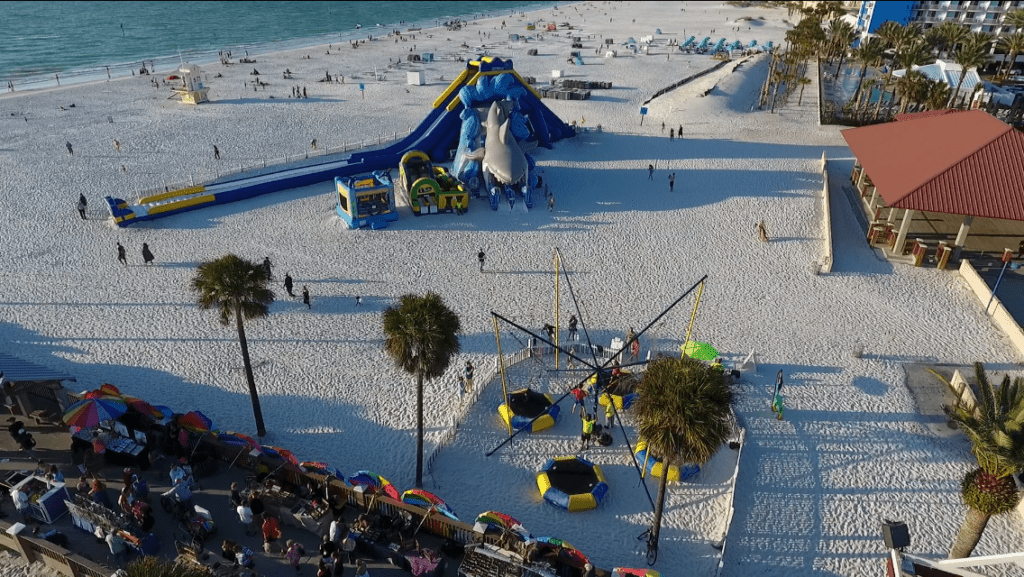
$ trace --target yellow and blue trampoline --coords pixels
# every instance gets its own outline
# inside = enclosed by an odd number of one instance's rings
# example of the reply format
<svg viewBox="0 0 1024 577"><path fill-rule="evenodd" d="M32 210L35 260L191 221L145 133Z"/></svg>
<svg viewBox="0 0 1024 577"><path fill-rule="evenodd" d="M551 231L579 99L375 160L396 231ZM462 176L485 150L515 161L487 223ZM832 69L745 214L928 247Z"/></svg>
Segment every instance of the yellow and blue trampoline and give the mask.
<svg viewBox="0 0 1024 577"><path fill-rule="evenodd" d="M645 475L649 475L660 478L665 472L665 466L662 459L649 453L644 439L640 439L637 443L634 449L637 460L644 469ZM667 475L667 481L677 481L686 480L692 477L698 473L700 469L697 464L686 463L681 466L675 465L668 467Z"/></svg>
<svg viewBox="0 0 1024 577"><path fill-rule="evenodd" d="M498 408L498 412L505 424L515 429L526 429L530 432L537 432L554 426L559 413L559 406L555 404L551 395L542 393L526 388L509 393L507 403L502 403Z"/></svg>
<svg viewBox="0 0 1024 577"><path fill-rule="evenodd" d="M604 500L609 488L604 476L599 467L586 459L574 456L550 458L537 474L537 484L543 498L552 505L573 512L594 509Z"/></svg>

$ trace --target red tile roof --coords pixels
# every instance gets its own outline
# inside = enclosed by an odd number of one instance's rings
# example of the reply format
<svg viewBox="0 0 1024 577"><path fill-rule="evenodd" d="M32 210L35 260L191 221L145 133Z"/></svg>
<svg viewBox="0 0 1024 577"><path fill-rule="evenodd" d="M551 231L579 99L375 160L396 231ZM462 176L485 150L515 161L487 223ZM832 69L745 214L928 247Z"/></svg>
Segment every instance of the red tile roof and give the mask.
<svg viewBox="0 0 1024 577"><path fill-rule="evenodd" d="M956 109L944 109L940 110L934 110L912 113L898 114L893 118L897 121L913 120L917 119L943 115L957 113L963 111Z"/></svg>
<svg viewBox="0 0 1024 577"><path fill-rule="evenodd" d="M841 133L876 187L886 206L932 212L1024 221L1024 135L983 111L973 110L955 114L928 115L902 121L845 130Z"/></svg>

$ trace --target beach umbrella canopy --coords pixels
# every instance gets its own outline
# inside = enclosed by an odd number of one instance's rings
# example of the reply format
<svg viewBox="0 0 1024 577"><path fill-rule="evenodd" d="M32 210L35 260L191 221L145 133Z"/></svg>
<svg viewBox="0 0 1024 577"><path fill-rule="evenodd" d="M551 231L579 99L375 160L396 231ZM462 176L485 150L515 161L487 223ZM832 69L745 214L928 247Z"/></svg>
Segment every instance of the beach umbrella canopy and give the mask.
<svg viewBox="0 0 1024 577"><path fill-rule="evenodd" d="M480 532L482 532L489 528L493 527L503 531L509 531L524 541L530 540L531 536L524 526L516 519L508 515L494 511L487 511L478 515L475 521L474 529Z"/></svg>
<svg viewBox="0 0 1024 577"><path fill-rule="evenodd" d="M191 431L199 433L210 432L213 428L213 424L212 420L199 411L192 411L178 418L178 424L182 427Z"/></svg>
<svg viewBox="0 0 1024 577"><path fill-rule="evenodd" d="M217 439L230 445L242 447L248 447L259 448L260 446L256 440L244 434L230 431L218 434Z"/></svg>
<svg viewBox="0 0 1024 577"><path fill-rule="evenodd" d="M574 567L582 569L589 560L584 554L567 542L557 538L551 537L539 537L536 542L549 546L557 555L558 560L563 563Z"/></svg>
<svg viewBox="0 0 1024 577"><path fill-rule="evenodd" d="M310 472L315 472L326 475L332 475L342 480L345 480L345 476L336 468L324 462L312 461L304 461L298 464L302 468Z"/></svg>
<svg viewBox="0 0 1024 577"><path fill-rule="evenodd" d="M355 487L365 487L367 493L382 493L396 500L401 500L401 497L395 487L385 478L371 471L361 470L349 478L348 482Z"/></svg>
<svg viewBox="0 0 1024 577"><path fill-rule="evenodd" d="M710 361L718 357L719 353L714 347L707 343L698 341L688 341L683 348L683 354L688 357L700 360Z"/></svg>
<svg viewBox="0 0 1024 577"><path fill-rule="evenodd" d="M104 383L98 388L86 393L85 398L95 398L105 396L121 396L120 390L115 386L108 383Z"/></svg>
<svg viewBox="0 0 1024 577"><path fill-rule="evenodd" d="M122 400L131 408L146 416L156 419L160 419L166 416L163 412L144 400L135 397L127 396L122 396Z"/></svg>
<svg viewBox="0 0 1024 577"><path fill-rule="evenodd" d="M95 427L101 422L115 419L127 412L127 405L121 398L109 396L104 396L84 399L72 405L64 412L63 420L66 424L83 428Z"/></svg>
<svg viewBox="0 0 1024 577"><path fill-rule="evenodd" d="M260 447L262 454L273 458L277 458L292 464L298 466L299 462L292 452L286 449L268 445L262 445Z"/></svg>
<svg viewBox="0 0 1024 577"><path fill-rule="evenodd" d="M437 496L427 491L420 489L411 489L404 492L401 497L402 502L427 509L432 508L454 520L458 520L455 514L445 502Z"/></svg>

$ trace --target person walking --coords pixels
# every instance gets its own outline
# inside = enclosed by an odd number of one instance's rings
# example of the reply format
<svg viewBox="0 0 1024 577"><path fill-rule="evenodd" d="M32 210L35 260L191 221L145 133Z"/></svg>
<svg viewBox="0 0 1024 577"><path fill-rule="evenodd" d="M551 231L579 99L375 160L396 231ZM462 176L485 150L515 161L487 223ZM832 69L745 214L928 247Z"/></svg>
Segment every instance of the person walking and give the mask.
<svg viewBox="0 0 1024 577"><path fill-rule="evenodd" d="M308 309L311 309L310 295L309 294L308 287L304 285L302 293L303 303L306 304Z"/></svg>
<svg viewBox="0 0 1024 577"><path fill-rule="evenodd" d="M143 243L142 250L141 249L143 259L145 264L149 264L155 260L155 258L153 254L149 248L148 243Z"/></svg>
<svg viewBox="0 0 1024 577"><path fill-rule="evenodd" d="M654 168L653 164L649 164L648 168L649 172L649 180L653 180L653 176Z"/></svg>
<svg viewBox="0 0 1024 577"><path fill-rule="evenodd" d="M272 264L269 257L265 257L264 261L263 261L262 265L267 275L268 280L273 280L272 268Z"/></svg>
<svg viewBox="0 0 1024 577"><path fill-rule="evenodd" d="M117 242L117 255L118 260L123 266L127 266L126 250L120 242Z"/></svg>
<svg viewBox="0 0 1024 577"><path fill-rule="evenodd" d="M278 521L271 515L265 513L262 528L262 532L264 539L264 551L267 553L275 553L277 548L276 542L281 536L281 530Z"/></svg>
<svg viewBox="0 0 1024 577"><path fill-rule="evenodd" d="M285 557L293 569L298 573L301 569L300 563L303 555L304 555L304 549L300 543L290 540L286 541L287 548L285 553Z"/></svg>
<svg viewBox="0 0 1024 577"><path fill-rule="evenodd" d="M769 239L765 224L762 219L756 225L757 234L760 241L765 243L769 242Z"/></svg>
<svg viewBox="0 0 1024 577"><path fill-rule="evenodd" d="M661 125L661 130L663 134L666 126L664 122L662 122Z"/></svg>
<svg viewBox="0 0 1024 577"><path fill-rule="evenodd" d="M671 173L668 178L670 186L670 192L674 192L675 173Z"/></svg>
<svg viewBox="0 0 1024 577"><path fill-rule="evenodd" d="M360 295L356 295L355 298L355 306L361 306L361 300L362 300Z"/></svg>
<svg viewBox="0 0 1024 577"><path fill-rule="evenodd" d="M605 426L606 429L611 430L613 426L614 422L615 410L614 403L610 395L608 398L608 404L605 408L606 425Z"/></svg>
<svg viewBox="0 0 1024 577"><path fill-rule="evenodd" d="M87 205L83 201L81 196L76 205L76 209L79 213L82 220L87 220L86 213Z"/></svg>
<svg viewBox="0 0 1024 577"><path fill-rule="evenodd" d="M289 273L286 273L283 284L289 296L294 297L293 290L293 280Z"/></svg>
<svg viewBox="0 0 1024 577"><path fill-rule="evenodd" d="M555 204L555 200L553 195L550 195L549 198L548 204L549 212L553 212L553 209Z"/></svg>
<svg viewBox="0 0 1024 577"><path fill-rule="evenodd" d="M254 515L250 507L250 503L248 499L245 499L241 504L236 507L236 512L239 518L239 522L244 526L246 536L253 536L256 532L253 526Z"/></svg>
<svg viewBox="0 0 1024 577"><path fill-rule="evenodd" d="M677 132L677 136L680 140L682 138L682 134L683 130L682 125L679 125Z"/></svg>
<svg viewBox="0 0 1024 577"><path fill-rule="evenodd" d="M464 392L467 393L471 392L473 387L474 367L471 361L467 360L465 365L464 372Z"/></svg>
<svg viewBox="0 0 1024 577"><path fill-rule="evenodd" d="M68 152L69 155L74 156L73 148L71 143L69 142L70 141L66 142L66 148Z"/></svg>
<svg viewBox="0 0 1024 577"><path fill-rule="evenodd" d="M457 197L456 200L456 214L458 215L462 215L463 213L463 205L461 197Z"/></svg>
<svg viewBox="0 0 1024 577"><path fill-rule="evenodd" d="M220 153L219 148L215 145L213 145L214 156L215 160L219 160L220 158Z"/></svg>
<svg viewBox="0 0 1024 577"><path fill-rule="evenodd" d="M115 139L113 141L113 145L115 149L116 152L119 153L121 152L121 146L119 141Z"/></svg>
<svg viewBox="0 0 1024 577"><path fill-rule="evenodd" d="M313 151L317 150L317 139L315 138L311 140L310 147Z"/></svg>
<svg viewBox="0 0 1024 577"><path fill-rule="evenodd" d="M477 256L479 264L479 269L481 273L483 270L484 265L485 261L485 254L484 252L481 248Z"/></svg>
<svg viewBox="0 0 1024 577"><path fill-rule="evenodd" d="M670 141L674 139L675 132L674 129L670 128Z"/></svg>
<svg viewBox="0 0 1024 577"><path fill-rule="evenodd" d="M573 341L577 340L577 333L578 321L575 315L571 315L568 324L569 340Z"/></svg>

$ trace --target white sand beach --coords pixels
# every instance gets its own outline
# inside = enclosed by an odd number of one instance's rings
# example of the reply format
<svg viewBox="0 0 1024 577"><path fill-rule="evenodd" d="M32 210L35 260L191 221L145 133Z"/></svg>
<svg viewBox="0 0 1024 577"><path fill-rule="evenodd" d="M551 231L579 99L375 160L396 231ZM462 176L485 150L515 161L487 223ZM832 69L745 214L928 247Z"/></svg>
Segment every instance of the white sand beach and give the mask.
<svg viewBox="0 0 1024 577"><path fill-rule="evenodd" d="M605 346L632 327L641 328L705 274L709 276L695 324L694 338L711 343L732 362L755 350L762 364L736 384L738 418L746 433L724 555L713 546L726 537L732 455L727 447L695 482L670 486L657 568L664 575L879 575L884 561L882 518L907 521L915 555L945 558L965 512L958 485L974 461L962 436L935 437L906 387L905 362L985 363L991 374L1020 369L1020 357L956 274L891 264L867 247L848 201L838 192L831 207L836 262L830 275L813 274L826 253L820 169L824 151L835 187L846 180L854 161L836 126L817 126L816 83L775 113L752 110L768 67L765 55L729 65L652 101L641 127L639 109L658 90L718 63L709 56L671 53L665 42L694 36L782 43L786 9L738 8L719 3L585 2L518 16L471 21L462 31L422 30L398 42L384 30L366 29L378 38L354 49L344 44L254 56L255 64L209 64L211 103L190 107L168 99L169 88L154 88L148 76L0 95L0 236L3 296L0 300L0 338L6 353L77 376L82 391L110 381L126 393L183 411L201 409L223 430L255 432L235 331L197 308L187 285L199 263L231 252L256 261L269 256L279 281L287 272L313 295L311 310L277 286L270 316L246 327L271 444L291 449L303 460L325 460L349 474L364 468L384 475L401 490L412 487L415 470L415 385L383 352L380 313L403 293L437 291L462 318L462 352L446 376L426 385L428 441L435 443L462 403L457 378L464 359L489 368L496 353L491 310L535 329L552 320L554 248L561 249L592 340ZM517 72L546 83L556 68L572 79L613 82L586 101L543 100L561 118L593 129L533 155L556 200L554 211L471 203L468 214L413 217L409 210L384 230L349 230L335 213L332 183L293 189L119 229L113 225L101 198L108 194L134 200L139 191L206 179L235 167L307 152L311 138L327 149L406 133L427 117L433 101L465 67L479 45L492 55L513 60ZM573 543L601 568L645 566L638 536L653 517L622 441L586 452L609 476L610 496L597 510L573 514L546 505L533 478L545 459L578 449L578 422L563 401L563 417L552 430L518 437L509 448L484 456L504 435L496 412L501 384L491 383L452 442L440 450L423 487L441 496L464 521L491 509L520 519L534 535L552 535ZM975 555L1015 552L1024 538L1020 516L993 517ZM571 22L582 39L584 66L566 64L571 42L562 30L524 44L511 41L527 22ZM694 302L690 298L642 340L642 348L678 349ZM528 361L512 369L514 384L564 393L569 378L551 379L547 367ZM655 35L650 53L604 58L603 40ZM786 421L776 421L768 405L778 370L786 373ZM435 53L435 63L408 63L409 51ZM763 219L773 240L759 244L753 225ZM406 85L406 71L424 71L426 86ZM86 222L74 210L79 192L90 200ZM116 262L116 242L128 248L130 267ZM157 259L144 267L139 251L145 241ZM513 330L503 332L503 348L518 349ZM325 73L345 75L345 83L318 83ZM254 67L269 87L253 92ZM476 252L487 251L486 271L477 271ZM682 125L683 139L669 140L667 130ZM308 99L290 98L295 85L306 88ZM573 305L562 295L563 328Z"/></svg>

